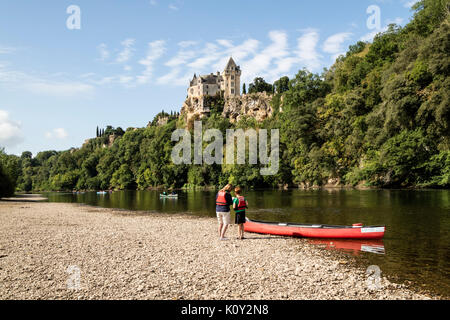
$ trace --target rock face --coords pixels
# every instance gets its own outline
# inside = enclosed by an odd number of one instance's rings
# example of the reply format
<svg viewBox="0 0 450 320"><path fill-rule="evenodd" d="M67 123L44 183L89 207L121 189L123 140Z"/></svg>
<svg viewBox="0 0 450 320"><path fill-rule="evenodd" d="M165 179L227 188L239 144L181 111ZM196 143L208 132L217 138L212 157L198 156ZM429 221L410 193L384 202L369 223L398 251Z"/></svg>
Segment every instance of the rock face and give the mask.
<svg viewBox="0 0 450 320"><path fill-rule="evenodd" d="M223 116L229 118L231 122L239 121L240 117L246 115L254 118L258 121L262 121L272 116L273 110L272 105L271 107L272 96L268 95L264 92L262 93L257 93L249 94L231 98L226 101L223 113Z"/></svg>
<svg viewBox="0 0 450 320"><path fill-rule="evenodd" d="M267 118L271 117L273 113L273 109L271 105L272 97L264 92L262 93L256 93L226 98L222 116L229 118L231 122L236 122L244 115L252 117L258 121L262 121ZM202 98L186 98L180 113L186 116L187 122L194 120L203 118L209 116L211 110Z"/></svg>
<svg viewBox="0 0 450 320"><path fill-rule="evenodd" d="M203 99L195 98L197 97L190 97L185 100L181 109L180 114L185 115L186 115L186 119L188 123L189 122L193 120L200 119L204 117L209 115L210 111L210 109L209 108L204 106L204 102Z"/></svg>

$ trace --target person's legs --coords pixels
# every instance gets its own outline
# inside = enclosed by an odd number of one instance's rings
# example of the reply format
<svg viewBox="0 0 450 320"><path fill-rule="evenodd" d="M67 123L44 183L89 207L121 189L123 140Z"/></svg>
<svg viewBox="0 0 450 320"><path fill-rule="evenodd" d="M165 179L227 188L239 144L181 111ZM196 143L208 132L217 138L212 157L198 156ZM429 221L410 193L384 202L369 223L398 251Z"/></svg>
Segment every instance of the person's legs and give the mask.
<svg viewBox="0 0 450 320"><path fill-rule="evenodd" d="M239 239L245 238L244 237L244 225L245 224L241 223L238 225L238 229Z"/></svg>
<svg viewBox="0 0 450 320"><path fill-rule="evenodd" d="M218 231L219 235L219 237L221 237L223 225L223 223L219 223Z"/></svg>
<svg viewBox="0 0 450 320"><path fill-rule="evenodd" d="M225 238L225 234L227 230L228 226L228 224L224 224L222 230L221 234L221 238L223 239Z"/></svg>
<svg viewBox="0 0 450 320"><path fill-rule="evenodd" d="M223 222L223 217L221 212L216 212L216 214L218 221L218 232L220 238L222 236Z"/></svg>
<svg viewBox="0 0 450 320"><path fill-rule="evenodd" d="M223 225L221 234L221 238L225 238L225 234L231 221L230 220L230 212L223 212L222 215L223 221Z"/></svg>

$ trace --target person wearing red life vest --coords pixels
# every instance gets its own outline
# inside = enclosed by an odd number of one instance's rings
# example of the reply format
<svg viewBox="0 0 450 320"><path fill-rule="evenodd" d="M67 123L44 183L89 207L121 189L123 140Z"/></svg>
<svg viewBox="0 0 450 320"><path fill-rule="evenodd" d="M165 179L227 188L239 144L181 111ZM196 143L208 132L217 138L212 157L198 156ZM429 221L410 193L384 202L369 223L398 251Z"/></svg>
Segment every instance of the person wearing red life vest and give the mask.
<svg viewBox="0 0 450 320"><path fill-rule="evenodd" d="M244 224L246 221L245 213L245 209L248 208L248 203L245 198L245 197L241 195L241 188L236 186L235 191L236 196L233 200L233 210L234 208L236 214L235 217L235 222L238 226L238 238L242 240L243 238L244 240Z"/></svg>
<svg viewBox="0 0 450 320"><path fill-rule="evenodd" d="M220 240L226 240L225 235L228 227L231 222L230 211L230 207L233 203L232 197L230 193L232 186L231 184L227 184L224 188L219 191L216 196L216 214L218 219L219 227L218 229L219 233Z"/></svg>

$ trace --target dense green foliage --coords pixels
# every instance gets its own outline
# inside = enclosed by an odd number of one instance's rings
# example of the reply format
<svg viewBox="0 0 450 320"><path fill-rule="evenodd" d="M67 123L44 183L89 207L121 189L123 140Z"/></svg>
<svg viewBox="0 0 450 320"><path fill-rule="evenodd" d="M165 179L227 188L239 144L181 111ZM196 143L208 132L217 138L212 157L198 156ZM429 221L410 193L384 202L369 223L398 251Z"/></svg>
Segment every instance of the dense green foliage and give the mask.
<svg viewBox="0 0 450 320"><path fill-rule="evenodd" d="M0 198L9 196L13 195L15 191L18 178L20 174L21 169L20 167L19 158L13 155L8 155L0 148Z"/></svg>
<svg viewBox="0 0 450 320"><path fill-rule="evenodd" d="M2 193L11 193L4 188L7 178L21 190L121 189L143 189L160 186L171 187L217 186L230 182L248 187L307 186L321 186L331 181L347 185L360 185L384 187L450 187L450 81L448 77L450 62L450 27L448 10L449 0L422 0L415 5L416 12L411 22L403 28L393 25L385 32L376 36L373 43L358 42L350 47L346 55L339 57L333 66L319 75L301 69L294 78L283 77L272 85L259 78L249 85L248 92L267 92L272 94L273 116L262 122L256 122L254 118L243 117L236 124L221 116L224 103L223 96L209 97L205 103L212 109L210 117L202 119L203 129L216 128L223 133L230 128L280 128L280 168L275 176L260 176L260 165L174 165L171 160L171 151L176 142L171 142L171 134L177 128L186 128L185 119L177 114L160 113L147 128L121 130L109 127L104 131L97 128L97 137L90 140L80 148L61 152L50 151L40 152L34 159L28 151L20 157L2 155L0 170ZM167 118L167 124L158 123L161 117Z"/></svg>
<svg viewBox="0 0 450 320"><path fill-rule="evenodd" d="M266 82L263 78L259 77L258 77L254 79L254 82L250 83L249 86L248 93L258 93L262 92L271 93L273 92L273 85Z"/></svg>

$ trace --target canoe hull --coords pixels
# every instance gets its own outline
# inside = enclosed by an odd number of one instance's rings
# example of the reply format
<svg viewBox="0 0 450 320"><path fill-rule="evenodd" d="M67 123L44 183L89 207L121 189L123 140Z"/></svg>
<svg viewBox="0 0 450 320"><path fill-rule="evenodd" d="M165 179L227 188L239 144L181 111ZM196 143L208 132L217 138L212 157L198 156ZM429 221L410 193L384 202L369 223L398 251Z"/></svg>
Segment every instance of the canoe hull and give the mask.
<svg viewBox="0 0 450 320"><path fill-rule="evenodd" d="M346 239L382 239L385 232L385 226L356 227L338 226L316 225L302 225L270 223L257 221L247 220L244 226L244 231L253 233L268 234L274 235L311 238L323 238Z"/></svg>

